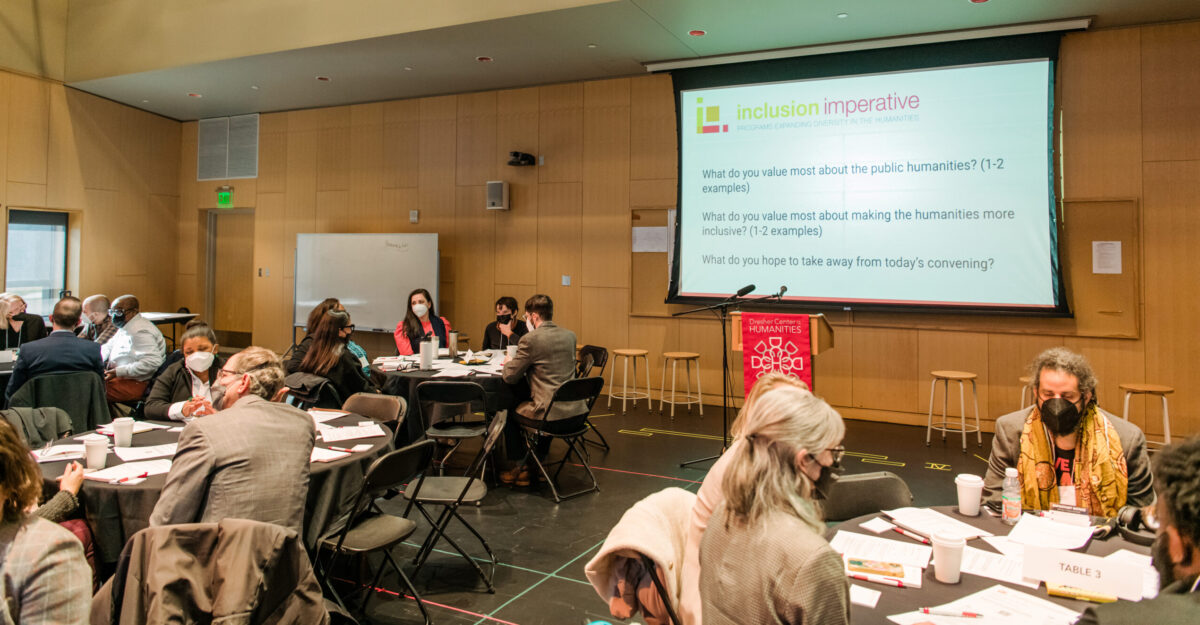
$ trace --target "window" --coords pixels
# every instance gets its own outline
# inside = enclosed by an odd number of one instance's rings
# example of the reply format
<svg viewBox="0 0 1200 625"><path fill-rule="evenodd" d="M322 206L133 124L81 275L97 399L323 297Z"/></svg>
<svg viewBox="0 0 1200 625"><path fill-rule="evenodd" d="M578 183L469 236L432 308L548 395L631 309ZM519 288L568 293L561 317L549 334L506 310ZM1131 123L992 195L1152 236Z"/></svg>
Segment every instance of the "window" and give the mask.
<svg viewBox="0 0 1200 625"><path fill-rule="evenodd" d="M68 213L9 209L8 216L6 290L18 294L26 301L28 313L48 316L59 297L59 293L66 288Z"/></svg>

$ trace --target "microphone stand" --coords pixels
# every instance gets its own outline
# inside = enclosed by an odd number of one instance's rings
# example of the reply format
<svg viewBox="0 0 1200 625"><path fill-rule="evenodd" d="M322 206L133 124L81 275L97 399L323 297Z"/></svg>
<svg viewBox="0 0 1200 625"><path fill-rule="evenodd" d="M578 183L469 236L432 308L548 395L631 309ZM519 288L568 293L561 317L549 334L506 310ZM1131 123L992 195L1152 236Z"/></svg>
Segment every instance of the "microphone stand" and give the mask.
<svg viewBox="0 0 1200 625"><path fill-rule="evenodd" d="M728 416L730 377L728 334L727 324L729 307L741 305L740 297L735 296L716 304L675 313L672 317L692 314L712 310L717 310L720 316L722 335L722 370L723 392L722 421L722 445L721 452L715 455L687 461L680 463L680 468L717 459L729 445Z"/></svg>

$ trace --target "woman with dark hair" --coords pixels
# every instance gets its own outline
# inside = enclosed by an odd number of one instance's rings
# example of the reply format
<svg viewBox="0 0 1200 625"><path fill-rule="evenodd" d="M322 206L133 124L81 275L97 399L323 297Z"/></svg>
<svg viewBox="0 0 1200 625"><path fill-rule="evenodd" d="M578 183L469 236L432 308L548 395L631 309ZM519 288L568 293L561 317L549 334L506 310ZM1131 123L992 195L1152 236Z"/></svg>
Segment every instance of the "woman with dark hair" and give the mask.
<svg viewBox="0 0 1200 625"><path fill-rule="evenodd" d="M394 336L399 355L410 355L418 353L421 342L430 336L436 336L441 347L448 345L448 334L451 330L450 323L443 317L437 316L430 293L426 289L420 288L410 292L408 306L405 318L396 326Z"/></svg>
<svg viewBox="0 0 1200 625"><path fill-rule="evenodd" d="M8 421L0 419L0 497L3 511L0 523L0 574L4 599L0 606L4 622L21 623L87 623L91 600L92 573L85 559L82 544L72 533L56 524L31 514L42 492L42 475L29 450Z"/></svg>
<svg viewBox="0 0 1200 625"><path fill-rule="evenodd" d="M518 321L515 317L517 302L515 298L509 296L499 297L495 304L496 320L485 328L484 337L480 349L504 349L509 345L515 345L528 331L526 324Z"/></svg>
<svg viewBox="0 0 1200 625"><path fill-rule="evenodd" d="M346 311L344 307L337 298L326 298L315 307L309 314L305 330L306 335L299 344L292 348L285 362L285 369L288 374L300 371L300 366L312 344L315 330L318 322L325 313L330 310ZM370 375L370 361L365 350L351 339L345 345L359 361L364 374Z"/></svg>
<svg viewBox="0 0 1200 625"><path fill-rule="evenodd" d="M145 418L160 420L170 419L181 421L214 413L211 385L226 361L218 356L218 343L214 332L208 324L200 320L193 320L188 323L180 341L183 359L169 365L155 381L145 406Z"/></svg>
<svg viewBox="0 0 1200 625"><path fill-rule="evenodd" d="M376 392L375 388L368 376L364 375L359 359L346 347L354 328L350 315L343 310L328 310L318 320L311 336L312 342L301 362L298 371L328 378L343 401L355 393L365 391Z"/></svg>

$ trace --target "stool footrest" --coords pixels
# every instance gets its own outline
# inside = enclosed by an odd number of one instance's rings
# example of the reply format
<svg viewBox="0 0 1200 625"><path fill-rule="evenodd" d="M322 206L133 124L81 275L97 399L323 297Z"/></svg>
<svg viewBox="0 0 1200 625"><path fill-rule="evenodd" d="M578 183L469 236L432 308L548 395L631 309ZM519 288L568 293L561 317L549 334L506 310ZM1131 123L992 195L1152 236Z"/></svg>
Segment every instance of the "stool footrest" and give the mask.
<svg viewBox="0 0 1200 625"><path fill-rule="evenodd" d="M941 421L939 422L933 422L929 427L933 430L941 432L954 433L970 433L979 432L980 428L976 426L967 424L965 428L961 427L960 424L948 421Z"/></svg>

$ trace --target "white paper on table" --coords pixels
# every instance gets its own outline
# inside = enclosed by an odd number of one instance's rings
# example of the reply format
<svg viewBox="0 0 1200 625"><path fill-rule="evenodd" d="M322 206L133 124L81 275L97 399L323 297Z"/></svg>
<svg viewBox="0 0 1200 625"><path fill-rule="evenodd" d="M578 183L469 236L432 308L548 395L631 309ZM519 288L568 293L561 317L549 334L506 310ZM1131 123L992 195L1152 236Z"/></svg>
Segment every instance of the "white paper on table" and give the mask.
<svg viewBox="0 0 1200 625"><path fill-rule="evenodd" d="M874 609L881 595L881 591L866 588L855 584L851 584L849 592L851 604Z"/></svg>
<svg viewBox="0 0 1200 625"><path fill-rule="evenodd" d="M159 459L137 462L130 462L84 474L85 479L110 483L127 478L126 481L120 483L132 485L144 482L143 474L149 476L166 473L170 470L172 461L168 459Z"/></svg>
<svg viewBox="0 0 1200 625"><path fill-rule="evenodd" d="M109 437L94 432L74 437L76 440L85 442L95 440L99 440L107 442L109 441Z"/></svg>
<svg viewBox="0 0 1200 625"><path fill-rule="evenodd" d="M133 434L141 433L158 429L166 429L171 426L157 424L144 421L135 421L133 427ZM111 423L100 426L97 431L104 434L113 435L114 431Z"/></svg>
<svg viewBox="0 0 1200 625"><path fill-rule="evenodd" d="M159 457L169 456L173 457L177 449L177 443L170 443L160 445L140 447L114 447L114 453L126 463L136 461Z"/></svg>
<svg viewBox="0 0 1200 625"><path fill-rule="evenodd" d="M934 625L963 625L967 623L974 625L1066 625L1074 622L1080 613L1028 593L998 585L987 589L935 607L940 610L959 612L967 611L981 614L982 618L967 619L951 616L928 615L915 611L889 616L889 620L900 625L914 625L918 623L928 623Z"/></svg>
<svg viewBox="0 0 1200 625"><path fill-rule="evenodd" d="M857 559L869 559L856 556L842 554L844 573L849 577L860 581L880 583L894 587L896 581L902 582L903 587L921 588L923 579L923 568L912 564L902 564L904 572L902 576L893 576L874 573L864 573L850 570L848 561L852 558Z"/></svg>
<svg viewBox="0 0 1200 625"><path fill-rule="evenodd" d="M1090 526L1076 526L1054 521L1050 519L1029 514L1024 514L1008 535L1009 540L1027 546L1045 547L1055 549L1072 550L1084 546L1092 536L1092 530Z"/></svg>
<svg viewBox="0 0 1200 625"><path fill-rule="evenodd" d="M839 553L858 558L896 563L923 568L927 567L932 554L932 547L908 541L904 542L839 530L830 542L830 546Z"/></svg>
<svg viewBox="0 0 1200 625"><path fill-rule="evenodd" d="M1134 553L1123 548L1105 557L1106 560L1115 560L1143 569L1143 598L1148 599L1156 597L1159 591L1160 579L1158 572L1153 566L1151 556Z"/></svg>
<svg viewBox="0 0 1200 625"><path fill-rule="evenodd" d="M167 430L169 432L182 432L185 426L175 426L177 427L172 427Z"/></svg>
<svg viewBox="0 0 1200 625"><path fill-rule="evenodd" d="M39 463L72 460L83 458L85 454L85 445L81 444L67 444L65 445L57 445L45 450L33 450L33 454Z"/></svg>
<svg viewBox="0 0 1200 625"><path fill-rule="evenodd" d="M323 440L327 443L331 443L341 441L385 436L386 432L380 427L378 423L372 423L365 425L331 428L322 430L322 434Z"/></svg>
<svg viewBox="0 0 1200 625"><path fill-rule="evenodd" d="M341 411L331 410L311 409L307 411L313 419L315 423L324 423L329 421L335 419L349 415L350 413Z"/></svg>
<svg viewBox="0 0 1200 625"><path fill-rule="evenodd" d="M1016 543L1012 541L1006 536L991 536L989 537L984 537L983 540L1006 556L1020 560L1024 558L1024 545L1020 543Z"/></svg>
<svg viewBox="0 0 1200 625"><path fill-rule="evenodd" d="M858 524L861 528L866 529L876 534L891 530L897 526L880 517L876 517L868 521Z"/></svg>
<svg viewBox="0 0 1200 625"><path fill-rule="evenodd" d="M967 546L963 553L961 568L961 572L1036 589L1040 584L1039 580L1027 579L1022 576L1023 560L1011 558Z"/></svg>
<svg viewBox="0 0 1200 625"><path fill-rule="evenodd" d="M313 447L310 457L310 462L328 462L346 457L352 455L348 452L339 451L318 447Z"/></svg>
<svg viewBox="0 0 1200 625"><path fill-rule="evenodd" d="M480 373L496 375L501 375L503 368L503 364L489 364L487 365L483 365L476 367L476 371Z"/></svg>
<svg viewBox="0 0 1200 625"><path fill-rule="evenodd" d="M992 535L991 533L975 527L932 509L907 507L893 510L886 510L882 512L890 517L894 523L921 535L928 537L935 533L946 533L961 536L969 540L973 538Z"/></svg>

